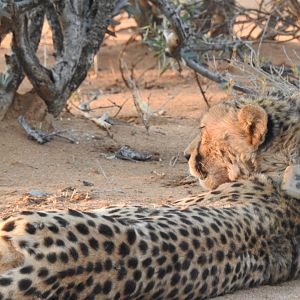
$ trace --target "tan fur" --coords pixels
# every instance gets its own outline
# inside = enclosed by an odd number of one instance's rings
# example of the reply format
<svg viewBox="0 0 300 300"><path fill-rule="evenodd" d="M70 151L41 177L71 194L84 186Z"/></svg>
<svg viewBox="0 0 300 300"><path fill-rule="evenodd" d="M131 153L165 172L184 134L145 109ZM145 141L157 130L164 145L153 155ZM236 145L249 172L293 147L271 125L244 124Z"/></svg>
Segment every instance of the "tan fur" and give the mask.
<svg viewBox="0 0 300 300"><path fill-rule="evenodd" d="M242 107L242 108L238 113L238 117L239 123L246 136L247 143L257 148L261 143L264 139L265 135L267 131L267 125L268 119L266 111L258 105L253 105L249 104Z"/></svg>
<svg viewBox="0 0 300 300"><path fill-rule="evenodd" d="M201 132L192 142L185 151L185 156L190 157L189 164L191 174L199 179L202 186L209 189L213 189L225 182L234 181L240 178L248 178L253 172L267 174L273 177L280 177L288 165L299 163L300 135L299 109L296 104L291 101L274 99L273 98L252 100L243 98L238 100L229 100L214 106L204 115L201 121ZM267 131L272 129L270 141L263 146L264 141L270 132ZM268 122L270 122L268 130Z"/></svg>

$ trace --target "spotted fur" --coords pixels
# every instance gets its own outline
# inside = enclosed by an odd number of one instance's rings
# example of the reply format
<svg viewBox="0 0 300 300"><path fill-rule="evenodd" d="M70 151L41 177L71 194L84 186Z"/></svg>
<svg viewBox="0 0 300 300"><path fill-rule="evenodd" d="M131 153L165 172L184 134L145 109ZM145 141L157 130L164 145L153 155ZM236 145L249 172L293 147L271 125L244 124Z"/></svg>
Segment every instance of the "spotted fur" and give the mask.
<svg viewBox="0 0 300 300"><path fill-rule="evenodd" d="M71 211L39 212L25 211L3 221L0 227L0 299L82 299L86 300L97 299L149 299L196 300L217 296L243 288L279 282L298 277L300 268L300 202L288 197L281 192L273 181L260 176L247 181L243 180L222 185L216 190L181 200L174 204L155 208L131 207L113 207L90 212Z"/></svg>

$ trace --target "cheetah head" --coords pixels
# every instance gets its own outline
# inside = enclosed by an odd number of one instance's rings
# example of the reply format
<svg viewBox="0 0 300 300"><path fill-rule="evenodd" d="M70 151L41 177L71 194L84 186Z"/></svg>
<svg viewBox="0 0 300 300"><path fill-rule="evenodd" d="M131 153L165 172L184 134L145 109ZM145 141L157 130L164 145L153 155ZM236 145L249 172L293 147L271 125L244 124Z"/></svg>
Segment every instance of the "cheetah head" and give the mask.
<svg viewBox="0 0 300 300"><path fill-rule="evenodd" d="M246 176L248 177L254 169L256 154L258 147L264 142L267 131L268 123L268 116L266 111L260 106L256 104L247 104L239 106L231 105L227 103L222 103L214 106L203 116L200 126L201 129L199 134L191 143L185 151L185 155L189 162L190 173L199 179L201 185L205 188L210 189L214 189L223 183L233 181Z"/></svg>

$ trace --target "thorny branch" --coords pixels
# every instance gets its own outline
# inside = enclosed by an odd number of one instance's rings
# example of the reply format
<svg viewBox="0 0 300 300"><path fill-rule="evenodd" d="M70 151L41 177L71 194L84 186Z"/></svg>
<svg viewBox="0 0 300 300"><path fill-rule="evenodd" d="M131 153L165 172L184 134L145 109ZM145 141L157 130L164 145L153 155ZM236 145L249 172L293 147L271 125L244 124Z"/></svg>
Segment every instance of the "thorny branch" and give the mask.
<svg viewBox="0 0 300 300"><path fill-rule="evenodd" d="M183 20L174 6L170 1L164 0L149 0L158 7L167 18L171 24L174 31L178 38L178 44L175 50L171 54L174 58L178 59L182 59L186 64L189 67L201 75L209 79L218 83L222 86L225 87L230 85L235 90L251 95L256 95L257 92L242 85L238 83L231 83L222 75L218 73L213 72L206 67L195 59L191 58L191 53L195 47L195 43L193 34L190 30L188 26ZM208 45L205 43L201 43L202 52L209 51L213 45ZM222 50L226 50L225 46ZM221 48L221 45L217 46Z"/></svg>

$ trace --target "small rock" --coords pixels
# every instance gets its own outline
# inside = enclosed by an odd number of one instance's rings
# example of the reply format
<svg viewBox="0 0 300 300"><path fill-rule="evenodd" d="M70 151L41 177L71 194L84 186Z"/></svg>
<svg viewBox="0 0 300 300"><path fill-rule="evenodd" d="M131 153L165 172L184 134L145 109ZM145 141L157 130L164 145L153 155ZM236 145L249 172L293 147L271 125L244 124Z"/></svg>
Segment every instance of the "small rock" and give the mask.
<svg viewBox="0 0 300 300"><path fill-rule="evenodd" d="M93 186L95 185L91 182L86 180L83 180L83 185L86 186Z"/></svg>
<svg viewBox="0 0 300 300"><path fill-rule="evenodd" d="M33 197L47 197L48 195L48 193L42 191L34 190L32 192L31 190L28 194Z"/></svg>

